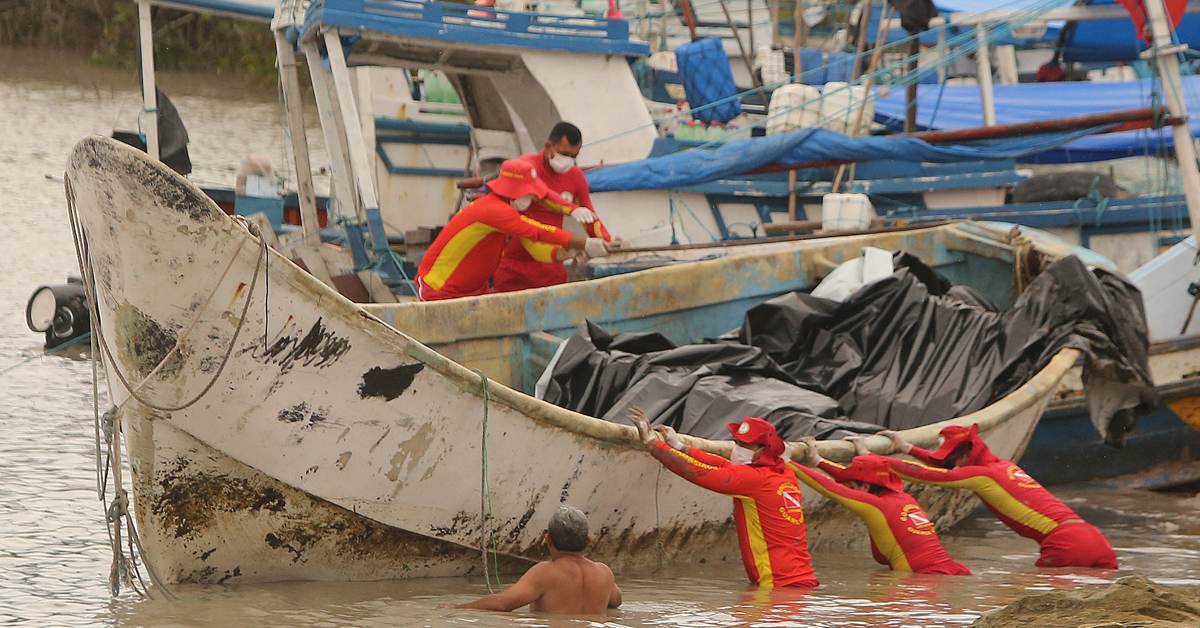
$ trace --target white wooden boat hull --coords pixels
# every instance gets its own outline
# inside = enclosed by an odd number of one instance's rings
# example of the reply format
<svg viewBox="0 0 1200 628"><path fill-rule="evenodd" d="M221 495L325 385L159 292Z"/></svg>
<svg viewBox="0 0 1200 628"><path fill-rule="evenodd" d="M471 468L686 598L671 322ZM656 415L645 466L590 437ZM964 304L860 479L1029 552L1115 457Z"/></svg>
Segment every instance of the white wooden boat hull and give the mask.
<svg viewBox="0 0 1200 628"><path fill-rule="evenodd" d="M105 363L112 401L118 406L132 467L136 516L149 561L167 582L215 582L308 579L356 580L467 574L481 571L479 547L490 514L505 571L542 557L541 535L548 517L561 502L587 510L594 539L591 554L621 570L670 562L729 560L736 564L737 549L729 499L700 489L663 470L636 442L631 428L565 411L491 381L486 405L479 375L436 353L340 296L273 251L265 256L257 239L214 206L198 189L141 153L95 136L79 143L67 167L68 192L78 225L86 280L93 284L99 339L113 358ZM1018 457L1058 381L1078 354L1067 349L1017 393L957 422L979 422L990 445L1001 456ZM814 548L866 535L848 525L853 516L811 494L806 500ZM931 514L948 523L970 510L945 491L927 494ZM914 443L933 445L939 424L909 431ZM826 443L824 452L835 458L848 454L842 443ZM481 473L485 471L492 488L490 500L481 500ZM720 453L728 444L696 440L697 445ZM481 470L484 443L490 456Z"/></svg>

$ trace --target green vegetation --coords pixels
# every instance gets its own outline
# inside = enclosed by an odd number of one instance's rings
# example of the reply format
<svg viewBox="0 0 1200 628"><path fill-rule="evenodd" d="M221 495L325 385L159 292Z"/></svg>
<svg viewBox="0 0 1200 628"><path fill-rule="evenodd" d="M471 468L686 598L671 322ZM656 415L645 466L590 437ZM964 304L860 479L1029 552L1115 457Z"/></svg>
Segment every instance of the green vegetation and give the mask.
<svg viewBox="0 0 1200 628"><path fill-rule="evenodd" d="M136 3L129 0L0 0L0 45L79 50L92 64L135 69L138 61L138 24ZM253 82L274 83L276 79L274 45L268 24L153 7L153 17L156 67L166 70L213 72L239 75Z"/></svg>

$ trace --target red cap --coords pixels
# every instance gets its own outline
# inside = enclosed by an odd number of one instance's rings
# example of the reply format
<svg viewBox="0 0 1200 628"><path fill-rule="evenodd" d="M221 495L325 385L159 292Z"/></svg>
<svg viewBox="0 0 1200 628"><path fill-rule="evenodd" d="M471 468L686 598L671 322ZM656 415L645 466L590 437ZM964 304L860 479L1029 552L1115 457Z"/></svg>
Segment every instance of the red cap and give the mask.
<svg viewBox="0 0 1200 628"><path fill-rule="evenodd" d="M496 193L507 198L514 199L522 197L528 194L533 194L538 198L545 198L550 191L546 184L539 178L536 167L528 162L521 160L514 159L503 162L498 178L488 182L487 186Z"/></svg>
<svg viewBox="0 0 1200 628"><path fill-rule="evenodd" d="M954 425L943 428L940 433L944 440L938 450L932 453L930 457L940 462L944 462L961 446L965 444L970 445L971 463L980 464L986 456L990 454L990 450L986 444L978 435L978 424L973 424L970 428Z"/></svg>
<svg viewBox="0 0 1200 628"><path fill-rule="evenodd" d="M767 421L753 417L746 417L743 421L736 423L726 424L736 442L748 444L757 444L765 446L757 464L767 466L783 467L783 462L780 457L784 450L784 442L777 434L775 427Z"/></svg>
<svg viewBox="0 0 1200 628"><path fill-rule="evenodd" d="M840 483L850 480L856 480L898 491L902 490L903 486L902 480L893 472L887 458L876 454L869 454L855 457L850 465L843 469L829 468L829 475Z"/></svg>

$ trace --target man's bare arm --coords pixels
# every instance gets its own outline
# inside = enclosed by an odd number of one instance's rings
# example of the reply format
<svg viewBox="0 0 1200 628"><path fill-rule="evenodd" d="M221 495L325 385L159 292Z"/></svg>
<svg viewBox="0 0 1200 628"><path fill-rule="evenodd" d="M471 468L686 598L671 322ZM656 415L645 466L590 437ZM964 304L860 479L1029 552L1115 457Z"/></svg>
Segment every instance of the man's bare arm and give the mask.
<svg viewBox="0 0 1200 628"><path fill-rule="evenodd" d="M535 602L544 594L539 579L541 564L534 566L528 571L512 586L502 592L486 596L470 603L456 605L454 608L487 610L508 612Z"/></svg>
<svg viewBox="0 0 1200 628"><path fill-rule="evenodd" d="M612 609L620 607L623 600L621 591L618 585L614 581L610 594L608 604L608 608Z"/></svg>
<svg viewBox="0 0 1200 628"><path fill-rule="evenodd" d="M622 592L617 584L610 568L605 563L596 563L604 568L610 578L612 578L612 583L607 608L613 609L619 607L623 601L622 596Z"/></svg>

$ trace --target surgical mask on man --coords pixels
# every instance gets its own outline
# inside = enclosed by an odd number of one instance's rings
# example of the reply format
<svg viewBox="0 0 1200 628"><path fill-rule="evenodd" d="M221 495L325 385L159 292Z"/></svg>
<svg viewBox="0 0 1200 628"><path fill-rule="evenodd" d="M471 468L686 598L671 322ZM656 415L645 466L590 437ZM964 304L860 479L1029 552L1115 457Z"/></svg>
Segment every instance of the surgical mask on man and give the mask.
<svg viewBox="0 0 1200 628"><path fill-rule="evenodd" d="M730 459L733 465L743 465L750 464L753 460L755 450L743 447L734 442Z"/></svg>
<svg viewBox="0 0 1200 628"><path fill-rule="evenodd" d="M534 195L530 194L511 200L511 206L519 212L524 212L529 208L534 198Z"/></svg>
<svg viewBox="0 0 1200 628"><path fill-rule="evenodd" d="M575 158L564 155L555 154L549 158L549 164L552 170L559 174L567 173L576 163Z"/></svg>

